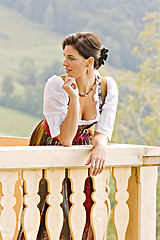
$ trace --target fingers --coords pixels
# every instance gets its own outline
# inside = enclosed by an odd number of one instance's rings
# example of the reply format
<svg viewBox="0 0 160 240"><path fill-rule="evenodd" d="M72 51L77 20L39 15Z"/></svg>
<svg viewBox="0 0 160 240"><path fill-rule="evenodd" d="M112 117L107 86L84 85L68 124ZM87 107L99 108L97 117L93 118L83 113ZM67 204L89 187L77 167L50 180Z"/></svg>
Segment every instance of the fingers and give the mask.
<svg viewBox="0 0 160 240"><path fill-rule="evenodd" d="M73 77L69 77L68 74L65 78L65 82L69 81L70 80L75 80L75 78Z"/></svg>
<svg viewBox="0 0 160 240"><path fill-rule="evenodd" d="M90 175L96 176L96 175L101 173L103 171L105 163L105 160L97 158L98 159L94 158L93 158L91 162Z"/></svg>
<svg viewBox="0 0 160 240"><path fill-rule="evenodd" d="M64 86L65 87L72 86L72 85L76 86L75 78L70 78L66 77L65 80L63 87Z"/></svg>
<svg viewBox="0 0 160 240"><path fill-rule="evenodd" d="M93 173L95 169L95 158L92 158L90 170L90 175L93 175Z"/></svg>
<svg viewBox="0 0 160 240"><path fill-rule="evenodd" d="M89 165L91 162L91 156L90 156L85 164L85 165Z"/></svg>
<svg viewBox="0 0 160 240"><path fill-rule="evenodd" d="M64 83L64 84L71 83L76 83L75 80L75 78L66 76Z"/></svg>
<svg viewBox="0 0 160 240"><path fill-rule="evenodd" d="M68 93L70 97L74 96L78 96L78 89L75 78L71 77L68 77L68 75L65 79L63 86L63 89Z"/></svg>
<svg viewBox="0 0 160 240"><path fill-rule="evenodd" d="M101 165L100 169L99 174L102 172L105 166L105 160L103 160L102 162L101 160Z"/></svg>
<svg viewBox="0 0 160 240"><path fill-rule="evenodd" d="M103 170L105 166L106 156L106 147L104 146L96 146L93 150L90 156L89 161L87 161L87 166L90 162L91 163L90 170L90 175L96 176L96 175L101 173Z"/></svg>

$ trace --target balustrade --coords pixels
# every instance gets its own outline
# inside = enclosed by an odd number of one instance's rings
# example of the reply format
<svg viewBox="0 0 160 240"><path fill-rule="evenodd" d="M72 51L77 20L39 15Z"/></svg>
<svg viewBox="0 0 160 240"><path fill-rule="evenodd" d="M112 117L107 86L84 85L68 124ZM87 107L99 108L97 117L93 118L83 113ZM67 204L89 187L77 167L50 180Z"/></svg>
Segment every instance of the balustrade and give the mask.
<svg viewBox="0 0 160 240"><path fill-rule="evenodd" d="M67 167L68 170L68 177L71 183L71 192L70 201L72 205L69 214L69 224L71 231L73 240L81 240L86 220L86 213L83 205L85 201L86 197L84 190L85 182L88 176L88 168L84 165L92 149L92 146L75 146L67 148L59 146L41 147L32 147L24 146L28 144L28 139L12 138L5 138L0 137L0 167L0 240L16 240L21 226L22 226L24 231L26 240L36 240L40 224L40 212L39 207L43 197L39 192L39 182L44 179L48 189L46 201L49 206L46 213L45 224L49 239L58 240L63 224L63 211L61 205L63 201L62 188L62 183L65 177ZM95 240L106 240L108 222L110 217L109 184L110 175L112 175L115 181L115 205L113 211L113 219L117 240L156 240L156 194L157 166L160 165L160 148L156 147L129 145L115 145L107 145L107 161L104 171L99 175L92 177L93 187L92 197L93 203L90 218Z"/></svg>

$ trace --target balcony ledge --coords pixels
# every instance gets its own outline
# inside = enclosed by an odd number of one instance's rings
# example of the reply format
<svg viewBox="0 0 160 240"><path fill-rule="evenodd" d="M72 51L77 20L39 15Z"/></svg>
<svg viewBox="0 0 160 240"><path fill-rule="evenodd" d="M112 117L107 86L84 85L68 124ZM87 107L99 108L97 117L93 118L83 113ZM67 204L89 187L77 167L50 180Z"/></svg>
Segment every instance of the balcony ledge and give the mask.
<svg viewBox="0 0 160 240"><path fill-rule="evenodd" d="M93 146L73 146L69 147L57 146L12 146L10 147L0 147L0 169L27 169L34 168L39 169L46 168L44 169L53 168L77 168L81 167L85 168L85 163L88 157L92 150ZM106 146L107 150L106 153L107 154L105 167L124 167L131 166L129 167L147 166L151 166L160 165L160 147L148 146L142 145L120 144L112 144ZM63 160L65 155L65 161Z"/></svg>

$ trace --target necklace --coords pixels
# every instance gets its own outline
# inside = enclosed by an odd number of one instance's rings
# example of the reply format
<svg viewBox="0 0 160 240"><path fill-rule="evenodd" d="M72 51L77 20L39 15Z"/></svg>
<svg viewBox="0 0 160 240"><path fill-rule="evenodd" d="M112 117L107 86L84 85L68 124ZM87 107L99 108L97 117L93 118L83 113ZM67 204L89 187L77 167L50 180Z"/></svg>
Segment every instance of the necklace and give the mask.
<svg viewBox="0 0 160 240"><path fill-rule="evenodd" d="M96 78L95 81L91 88L86 94L80 93L79 94L80 97L86 97L93 89L96 83Z"/></svg>

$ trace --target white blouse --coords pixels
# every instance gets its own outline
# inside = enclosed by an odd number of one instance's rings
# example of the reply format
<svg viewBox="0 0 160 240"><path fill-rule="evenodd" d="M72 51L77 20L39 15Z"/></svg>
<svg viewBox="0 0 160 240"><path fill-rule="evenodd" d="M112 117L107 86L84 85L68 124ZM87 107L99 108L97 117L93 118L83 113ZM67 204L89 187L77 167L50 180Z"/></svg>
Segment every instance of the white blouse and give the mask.
<svg viewBox="0 0 160 240"><path fill-rule="evenodd" d="M50 78L49 78L45 86L44 93L44 99L43 112L47 120L52 138L57 137L60 133L60 125L64 120L66 116L68 108L69 97L65 90L62 87L64 83L63 79L56 75L54 75ZM109 140L111 140L115 119L118 100L118 92L117 85L114 79L109 76L105 77L107 84L107 94L103 105L101 115L99 112L99 106L98 87L96 88L97 90L94 96L94 101L97 101L97 115L95 119L87 121L79 119L79 125L89 125L96 121L95 131L99 133L105 133ZM96 70L94 75L100 75ZM99 77L97 84L101 81ZM80 110L80 103L79 108Z"/></svg>

